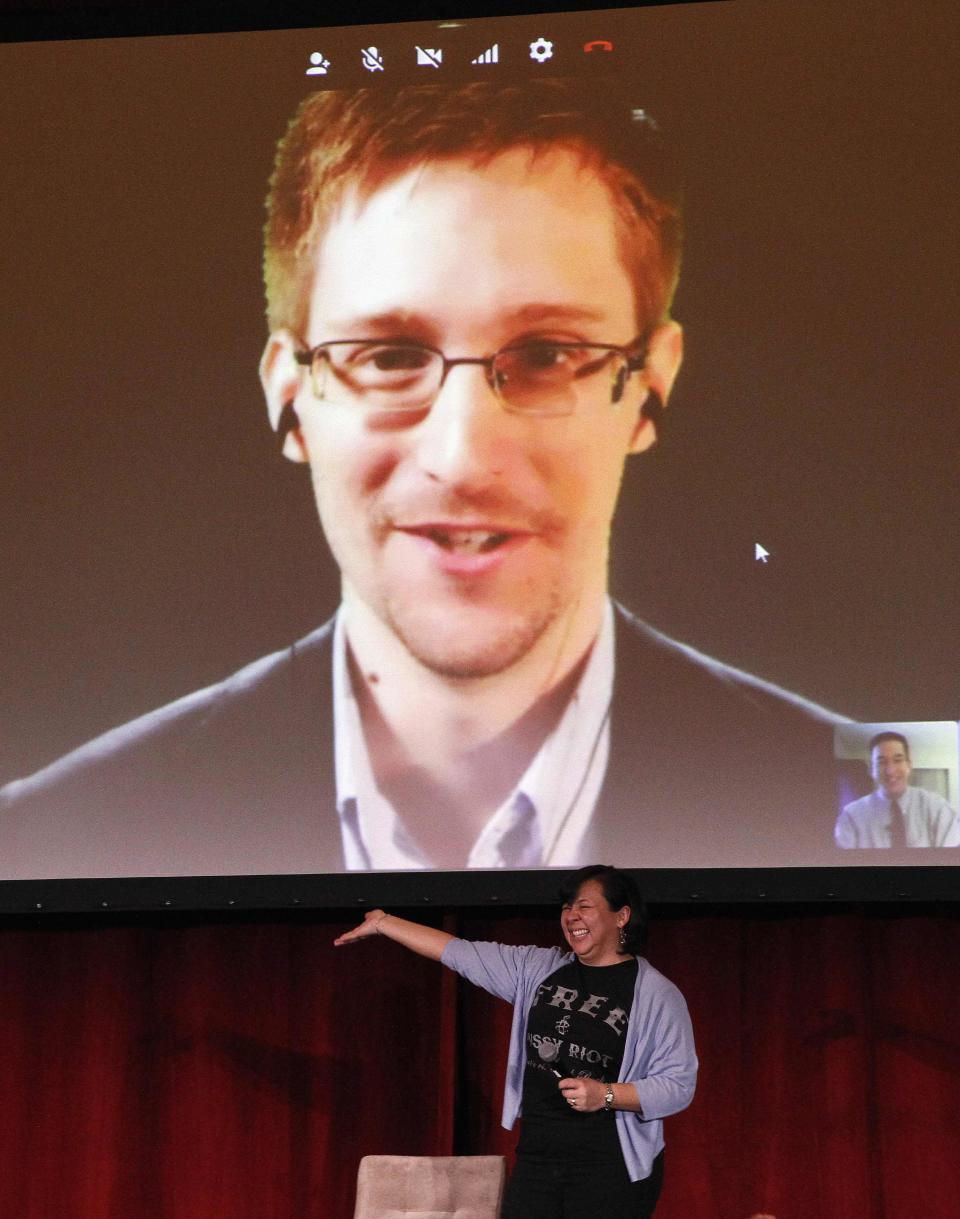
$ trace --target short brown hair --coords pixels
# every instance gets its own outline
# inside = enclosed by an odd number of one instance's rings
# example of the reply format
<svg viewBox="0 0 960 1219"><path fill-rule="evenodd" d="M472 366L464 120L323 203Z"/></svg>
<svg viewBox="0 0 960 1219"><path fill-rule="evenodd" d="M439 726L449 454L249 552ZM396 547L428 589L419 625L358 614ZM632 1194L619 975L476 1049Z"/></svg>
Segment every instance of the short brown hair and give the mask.
<svg viewBox="0 0 960 1219"><path fill-rule="evenodd" d="M873 750L879 745L890 741L902 744L906 756L909 761L910 755L909 744L907 739L902 733L888 730L877 733L870 739L869 746L869 752L872 759Z"/></svg>
<svg viewBox="0 0 960 1219"><path fill-rule="evenodd" d="M616 84L548 80L503 86L482 81L459 87L431 85L316 92L303 100L278 146L267 202L264 265L269 329L285 328L304 334L314 256L336 206L351 187L364 199L389 180L420 164L451 158L466 158L479 167L509 149L528 148L532 155L561 145L576 153L605 182L620 222L624 259L635 285L639 327L642 333L667 316L677 280L681 242L680 189L674 162L654 120L631 104Z"/></svg>

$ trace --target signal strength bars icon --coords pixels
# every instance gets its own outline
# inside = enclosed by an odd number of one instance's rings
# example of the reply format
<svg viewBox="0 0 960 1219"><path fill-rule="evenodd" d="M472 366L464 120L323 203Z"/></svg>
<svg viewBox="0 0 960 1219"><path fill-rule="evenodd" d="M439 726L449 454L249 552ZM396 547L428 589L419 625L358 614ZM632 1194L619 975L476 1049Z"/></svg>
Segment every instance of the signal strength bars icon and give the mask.
<svg viewBox="0 0 960 1219"><path fill-rule="evenodd" d="M499 44L494 44L470 62L475 65L488 64L494 64L499 62Z"/></svg>

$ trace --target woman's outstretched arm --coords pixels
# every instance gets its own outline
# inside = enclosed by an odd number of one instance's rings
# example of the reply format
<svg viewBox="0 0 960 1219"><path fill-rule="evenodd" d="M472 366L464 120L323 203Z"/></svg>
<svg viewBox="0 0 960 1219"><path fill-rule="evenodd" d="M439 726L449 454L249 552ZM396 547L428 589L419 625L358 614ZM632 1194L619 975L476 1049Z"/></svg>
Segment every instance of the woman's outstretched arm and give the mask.
<svg viewBox="0 0 960 1219"><path fill-rule="evenodd" d="M382 935L423 956L439 961L446 945L453 937L449 933L433 928L387 913L380 908L366 912L364 920L360 925L338 937L333 944L338 947L353 944L376 935Z"/></svg>

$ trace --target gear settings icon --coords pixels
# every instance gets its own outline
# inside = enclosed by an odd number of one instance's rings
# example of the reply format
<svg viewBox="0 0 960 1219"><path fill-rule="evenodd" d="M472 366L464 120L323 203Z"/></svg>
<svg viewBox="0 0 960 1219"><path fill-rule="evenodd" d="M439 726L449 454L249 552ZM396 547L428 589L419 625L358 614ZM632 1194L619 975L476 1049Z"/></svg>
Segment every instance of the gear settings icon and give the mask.
<svg viewBox="0 0 960 1219"><path fill-rule="evenodd" d="M541 37L530 43L529 49L530 53L530 58L541 64L553 56L553 43L549 40Z"/></svg>

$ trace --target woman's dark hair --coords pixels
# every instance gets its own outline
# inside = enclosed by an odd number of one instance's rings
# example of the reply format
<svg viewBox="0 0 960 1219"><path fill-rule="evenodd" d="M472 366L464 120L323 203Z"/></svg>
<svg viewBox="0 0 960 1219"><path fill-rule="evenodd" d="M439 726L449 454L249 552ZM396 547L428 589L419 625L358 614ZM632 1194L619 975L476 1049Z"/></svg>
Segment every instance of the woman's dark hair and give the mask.
<svg viewBox="0 0 960 1219"><path fill-rule="evenodd" d="M637 883L629 873L608 865L590 865L582 868L568 876L561 886L559 893L561 903L565 905L571 903L584 883L596 879L600 884L605 898L612 911L617 911L626 906L630 907L631 915L623 929L625 938L624 951L635 954L641 953L646 945L648 924L646 907Z"/></svg>

